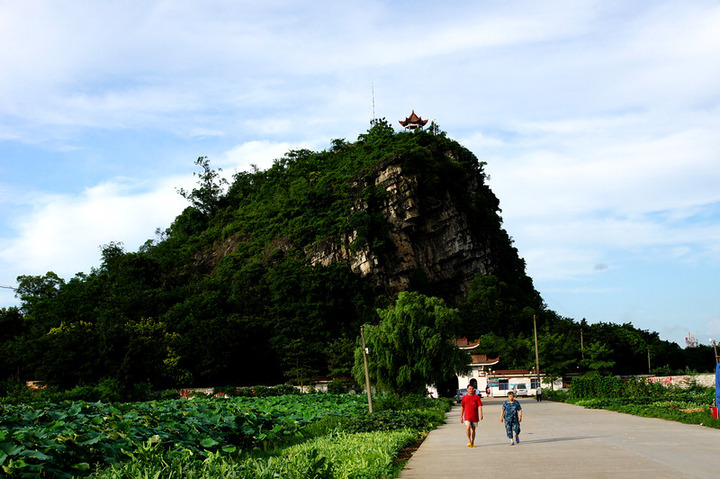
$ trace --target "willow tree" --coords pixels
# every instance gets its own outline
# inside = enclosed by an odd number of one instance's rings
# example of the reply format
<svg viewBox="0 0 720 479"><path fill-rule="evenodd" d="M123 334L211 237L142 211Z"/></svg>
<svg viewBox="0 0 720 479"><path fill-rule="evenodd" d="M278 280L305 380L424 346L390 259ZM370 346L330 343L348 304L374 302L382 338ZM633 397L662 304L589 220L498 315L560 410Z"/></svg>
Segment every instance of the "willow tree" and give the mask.
<svg viewBox="0 0 720 479"><path fill-rule="evenodd" d="M443 300L435 297L428 297L415 292L402 292L393 306L377 312L381 319L378 325L365 325L365 339L369 354L369 367L371 380L379 389L400 394L424 393L427 385L437 384L458 373L465 371L470 361L469 355L455 346L455 339L459 324L457 310L448 308ZM360 384L364 383L363 352L359 347L355 353L355 366L353 370L356 378Z"/></svg>

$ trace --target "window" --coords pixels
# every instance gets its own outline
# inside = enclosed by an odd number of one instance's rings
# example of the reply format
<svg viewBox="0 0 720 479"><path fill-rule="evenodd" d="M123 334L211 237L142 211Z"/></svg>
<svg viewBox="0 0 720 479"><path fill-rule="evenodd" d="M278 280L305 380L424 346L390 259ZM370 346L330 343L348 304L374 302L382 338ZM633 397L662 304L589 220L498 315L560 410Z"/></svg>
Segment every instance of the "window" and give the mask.
<svg viewBox="0 0 720 479"><path fill-rule="evenodd" d="M501 391L510 389L509 388L508 379L500 379L498 383L499 388Z"/></svg>

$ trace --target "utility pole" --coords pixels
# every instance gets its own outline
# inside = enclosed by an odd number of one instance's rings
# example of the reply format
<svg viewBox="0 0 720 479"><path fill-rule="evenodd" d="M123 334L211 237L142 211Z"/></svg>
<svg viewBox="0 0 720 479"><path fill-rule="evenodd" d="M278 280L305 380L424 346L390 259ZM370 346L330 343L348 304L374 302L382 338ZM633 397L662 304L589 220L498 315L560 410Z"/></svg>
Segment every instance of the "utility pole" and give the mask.
<svg viewBox="0 0 720 479"><path fill-rule="evenodd" d="M581 359L583 360L585 359L584 354L584 346L583 331L581 327L580 331L581 341Z"/></svg>
<svg viewBox="0 0 720 479"><path fill-rule="evenodd" d="M536 378L538 386L541 386L540 379L539 357L538 344L537 330L536 321L536 317L537 316L533 315L534 330L535 350L536 374Z"/></svg>
<svg viewBox="0 0 720 479"><path fill-rule="evenodd" d="M715 400L713 412L713 418L718 419L718 407L720 407L720 356L718 356L717 347L717 341L711 338L710 337L710 341L713 345L716 364L715 367Z"/></svg>
<svg viewBox="0 0 720 479"><path fill-rule="evenodd" d="M369 372L368 361L367 357L369 353L365 343L364 330L364 325L361 325L360 330L362 343L364 364L365 378L368 401L369 412L373 414L373 408L371 391L370 386Z"/></svg>
<svg viewBox="0 0 720 479"><path fill-rule="evenodd" d="M648 361L648 373L651 374L651 363L650 348L647 349Z"/></svg>

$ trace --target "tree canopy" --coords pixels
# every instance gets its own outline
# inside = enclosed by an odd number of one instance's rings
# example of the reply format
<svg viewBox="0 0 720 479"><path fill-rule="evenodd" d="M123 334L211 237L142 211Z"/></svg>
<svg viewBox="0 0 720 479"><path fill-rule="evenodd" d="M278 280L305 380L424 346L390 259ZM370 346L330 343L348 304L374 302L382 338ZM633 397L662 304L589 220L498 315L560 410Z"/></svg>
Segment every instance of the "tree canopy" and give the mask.
<svg viewBox="0 0 720 479"><path fill-rule="evenodd" d="M457 310L449 308L442 299L425 296L416 292L402 292L392 307L376 310L380 320L378 325L369 324L365 325L365 337L366 345L369 350L369 367L371 379L378 388L398 394L424 394L427 386L441 383L456 374L466 371L470 357L466 352L457 348L455 344L459 325ZM362 348L356 349L354 373L358 383L362 383L364 375Z"/></svg>

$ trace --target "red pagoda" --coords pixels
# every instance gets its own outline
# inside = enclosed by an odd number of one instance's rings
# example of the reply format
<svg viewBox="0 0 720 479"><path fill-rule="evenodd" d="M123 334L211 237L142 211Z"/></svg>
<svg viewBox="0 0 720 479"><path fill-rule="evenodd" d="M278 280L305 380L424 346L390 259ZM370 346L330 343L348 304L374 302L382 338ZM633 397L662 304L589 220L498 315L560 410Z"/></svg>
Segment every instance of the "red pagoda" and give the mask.
<svg viewBox="0 0 720 479"><path fill-rule="evenodd" d="M415 114L414 109L410 116L404 120L400 120L399 123L407 130L412 130L421 129L427 124L428 120L424 120L420 117Z"/></svg>

